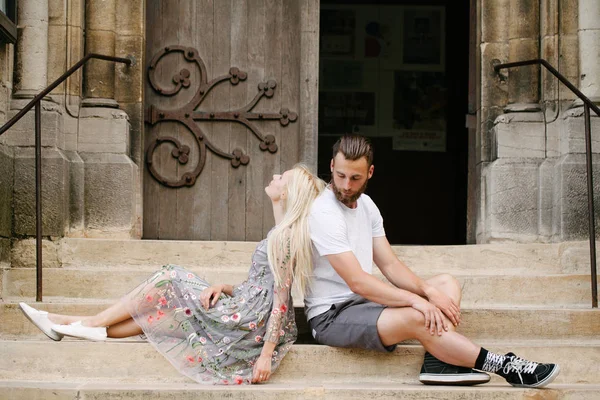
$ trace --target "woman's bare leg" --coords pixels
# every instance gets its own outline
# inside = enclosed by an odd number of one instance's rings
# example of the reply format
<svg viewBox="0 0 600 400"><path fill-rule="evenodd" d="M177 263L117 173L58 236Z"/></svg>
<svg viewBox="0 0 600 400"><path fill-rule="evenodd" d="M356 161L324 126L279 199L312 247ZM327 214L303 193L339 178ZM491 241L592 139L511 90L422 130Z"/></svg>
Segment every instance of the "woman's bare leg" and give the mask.
<svg viewBox="0 0 600 400"><path fill-rule="evenodd" d="M134 336L141 334L143 331L135 322L132 318L128 319L111 326L107 329L107 333L108 337L113 338L122 338Z"/></svg>
<svg viewBox="0 0 600 400"><path fill-rule="evenodd" d="M81 320L83 326L94 327L106 327L114 325L131 318L131 316L128 312L125 306L124 299L115 303L104 310L93 316L75 316L49 313L48 318L53 322L57 324L70 324Z"/></svg>

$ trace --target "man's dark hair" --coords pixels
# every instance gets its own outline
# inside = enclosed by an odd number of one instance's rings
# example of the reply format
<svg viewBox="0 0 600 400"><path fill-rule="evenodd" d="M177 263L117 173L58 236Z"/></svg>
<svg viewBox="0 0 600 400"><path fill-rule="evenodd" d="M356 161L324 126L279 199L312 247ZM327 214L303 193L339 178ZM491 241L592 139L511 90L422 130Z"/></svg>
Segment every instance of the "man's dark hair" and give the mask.
<svg viewBox="0 0 600 400"><path fill-rule="evenodd" d="M340 152L344 155L345 159L353 161L358 160L363 157L366 157L369 168L373 163L373 149L370 140L365 137L357 135L346 134L336 141L333 147L333 159Z"/></svg>

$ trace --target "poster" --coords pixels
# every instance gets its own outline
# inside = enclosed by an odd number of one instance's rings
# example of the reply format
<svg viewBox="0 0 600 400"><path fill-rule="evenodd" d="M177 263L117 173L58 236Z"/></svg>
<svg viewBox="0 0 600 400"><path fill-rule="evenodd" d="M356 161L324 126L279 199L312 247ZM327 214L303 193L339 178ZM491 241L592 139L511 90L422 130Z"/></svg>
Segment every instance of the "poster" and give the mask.
<svg viewBox="0 0 600 400"><path fill-rule="evenodd" d="M369 92L320 92L319 97L319 131L323 133L343 133L352 132L354 126L359 125L367 126L375 124L375 93Z"/></svg>
<svg viewBox="0 0 600 400"><path fill-rule="evenodd" d="M323 9L320 13L320 52L322 56L351 56L354 54L355 32L355 14L354 10L348 9Z"/></svg>

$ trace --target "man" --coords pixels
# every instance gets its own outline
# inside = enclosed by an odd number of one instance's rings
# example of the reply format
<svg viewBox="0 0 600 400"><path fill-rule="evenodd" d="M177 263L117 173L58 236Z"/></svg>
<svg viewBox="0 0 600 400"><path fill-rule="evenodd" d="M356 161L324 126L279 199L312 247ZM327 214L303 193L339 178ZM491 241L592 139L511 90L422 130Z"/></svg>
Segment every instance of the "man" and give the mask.
<svg viewBox="0 0 600 400"><path fill-rule="evenodd" d="M461 320L460 304L462 288L451 275L440 275L428 280L422 280L397 258L385 236L382 217L376 205L364 192L374 171L372 147L365 137L346 135L335 143L330 167L332 175L330 185L313 204L309 221L313 249L314 275L305 302L307 317L316 342L337 347L354 347L393 352L397 343L410 339L418 339L426 351L419 379L425 384L472 385L489 382L490 377L486 372L493 372L505 378L512 386L541 387L551 382L559 372L559 365L530 362L517 357L512 352L505 355L493 353L476 345L455 331ZM383 282L371 275L373 261L392 285Z"/></svg>

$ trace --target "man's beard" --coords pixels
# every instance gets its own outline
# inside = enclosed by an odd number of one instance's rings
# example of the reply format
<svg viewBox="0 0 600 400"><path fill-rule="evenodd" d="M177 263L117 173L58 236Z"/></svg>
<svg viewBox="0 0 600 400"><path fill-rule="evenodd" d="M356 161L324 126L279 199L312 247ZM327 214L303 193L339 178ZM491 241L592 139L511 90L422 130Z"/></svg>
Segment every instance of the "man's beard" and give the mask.
<svg viewBox="0 0 600 400"><path fill-rule="evenodd" d="M350 196L344 194L342 190L337 187L333 178L332 178L330 182L331 187L335 195L336 199L348 207L350 207L353 203L357 201L360 196L365 192L368 183L368 179L366 179L362 187L355 193Z"/></svg>

